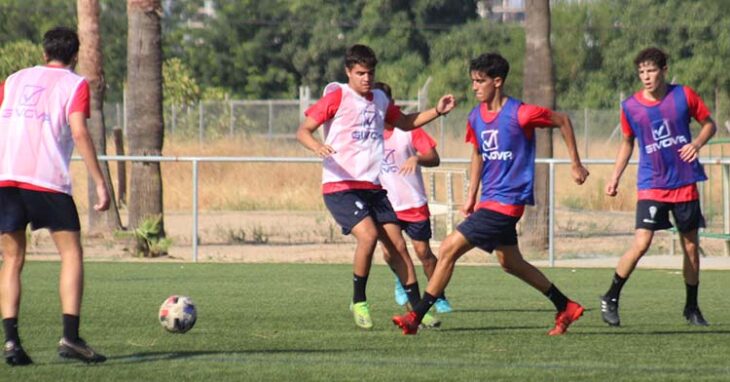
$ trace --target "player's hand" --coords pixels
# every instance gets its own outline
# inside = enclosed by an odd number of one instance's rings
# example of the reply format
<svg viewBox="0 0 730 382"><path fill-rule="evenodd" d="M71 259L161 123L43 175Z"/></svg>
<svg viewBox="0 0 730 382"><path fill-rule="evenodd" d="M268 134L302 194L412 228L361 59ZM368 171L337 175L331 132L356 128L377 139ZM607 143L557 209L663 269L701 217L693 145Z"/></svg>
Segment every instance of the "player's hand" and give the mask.
<svg viewBox="0 0 730 382"><path fill-rule="evenodd" d="M437 113L442 114L447 114L456 107L456 103L455 98L452 94L447 94L440 98L436 106Z"/></svg>
<svg viewBox="0 0 730 382"><path fill-rule="evenodd" d="M418 164L418 157L414 155L414 156L409 157L406 161L401 167L399 171L399 174L404 176L407 175L411 174L415 172Z"/></svg>
<svg viewBox="0 0 730 382"><path fill-rule="evenodd" d="M96 186L97 202L93 205L94 210L99 211L105 211L109 209L110 205L110 197L106 186L103 182Z"/></svg>
<svg viewBox="0 0 730 382"><path fill-rule="evenodd" d="M699 148L695 144L689 143L681 147L678 151L681 159L686 162L692 162L698 158L699 154Z"/></svg>
<svg viewBox="0 0 730 382"><path fill-rule="evenodd" d="M571 173L573 178L576 183L576 184L580 185L584 183L587 178L590 174L588 170L581 164L576 164L578 165L573 165L571 168Z"/></svg>
<svg viewBox="0 0 730 382"><path fill-rule="evenodd" d="M315 154L321 158L326 158L335 153L337 152L329 145L321 144L316 150L314 150Z"/></svg>
<svg viewBox="0 0 730 382"><path fill-rule="evenodd" d="M606 195L611 196L609 197L614 197L617 195L618 191L618 181L616 180L611 180L606 184L605 191Z"/></svg>
<svg viewBox="0 0 730 382"><path fill-rule="evenodd" d="M466 217L470 215L474 212L474 208L476 203L474 199L470 198L467 198L467 199L460 209L461 214Z"/></svg>

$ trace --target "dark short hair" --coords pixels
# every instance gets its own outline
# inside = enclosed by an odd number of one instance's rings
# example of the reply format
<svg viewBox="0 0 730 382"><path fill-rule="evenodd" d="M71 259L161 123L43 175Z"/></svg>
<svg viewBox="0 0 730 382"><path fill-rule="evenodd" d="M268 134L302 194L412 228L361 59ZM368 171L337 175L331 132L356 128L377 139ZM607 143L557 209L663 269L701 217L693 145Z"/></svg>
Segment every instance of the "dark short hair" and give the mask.
<svg viewBox="0 0 730 382"><path fill-rule="evenodd" d="M658 66L656 67L662 68L666 67L668 59L668 55L660 49L655 47L649 47L639 52L635 58L634 61L635 66L638 68L640 64L646 62L651 62Z"/></svg>
<svg viewBox="0 0 730 382"><path fill-rule="evenodd" d="M68 65L79 51L79 39L77 33L72 29L65 27L56 27L49 30L44 34L42 43L44 51L49 61L50 60L58 60Z"/></svg>
<svg viewBox="0 0 730 382"><path fill-rule="evenodd" d="M386 94L388 98L392 99L392 90L390 86L386 83L382 82L375 82L373 86L374 89L378 89L382 91Z"/></svg>
<svg viewBox="0 0 730 382"><path fill-rule="evenodd" d="M470 72L479 72L491 78L501 77L505 81L509 72L509 64L507 60L498 53L485 53L471 60L469 68Z"/></svg>
<svg viewBox="0 0 730 382"><path fill-rule="evenodd" d="M369 69L375 69L377 63L377 59L375 54L373 50L369 47L365 45L357 44L348 48L346 52L345 59L345 65L348 69L352 69L355 65L359 64Z"/></svg>

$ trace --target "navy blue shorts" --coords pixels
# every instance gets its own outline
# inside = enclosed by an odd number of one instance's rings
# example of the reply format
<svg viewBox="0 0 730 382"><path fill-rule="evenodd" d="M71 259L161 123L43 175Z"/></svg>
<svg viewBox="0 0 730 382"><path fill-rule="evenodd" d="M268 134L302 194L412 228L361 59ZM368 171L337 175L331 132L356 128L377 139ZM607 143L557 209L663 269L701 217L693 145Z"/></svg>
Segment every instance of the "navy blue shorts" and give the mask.
<svg viewBox="0 0 730 382"><path fill-rule="evenodd" d="M651 200L637 200L636 217L636 228L654 231L667 229L673 227L669 219L669 212L671 211L679 232L688 232L705 226L705 221L700 209L700 205L698 200L688 202L670 203Z"/></svg>
<svg viewBox="0 0 730 382"><path fill-rule="evenodd" d="M52 231L80 231L80 224L77 209L72 197L68 194L28 190L14 187L0 187L0 232L13 232L26 229L27 225L31 223L31 229L36 230L42 228L47 228Z"/></svg>
<svg viewBox="0 0 730 382"><path fill-rule="evenodd" d="M520 218L502 214L498 212L486 209L478 209L460 224L457 229L467 240L472 245L490 253L496 248L500 246L508 246L517 245L518 241L517 238L516 225Z"/></svg>
<svg viewBox="0 0 730 382"><path fill-rule="evenodd" d="M347 236L355 226L366 217L369 216L378 224L390 223L397 223L398 219L386 195L386 191L382 190L347 190L323 195L325 204L337 223L342 227L342 233Z"/></svg>
<svg viewBox="0 0 730 382"><path fill-rule="evenodd" d="M416 222L410 222L401 220L397 221L401 228L411 239L419 241L429 241L432 237L432 232L431 227L430 220L426 219L427 220Z"/></svg>

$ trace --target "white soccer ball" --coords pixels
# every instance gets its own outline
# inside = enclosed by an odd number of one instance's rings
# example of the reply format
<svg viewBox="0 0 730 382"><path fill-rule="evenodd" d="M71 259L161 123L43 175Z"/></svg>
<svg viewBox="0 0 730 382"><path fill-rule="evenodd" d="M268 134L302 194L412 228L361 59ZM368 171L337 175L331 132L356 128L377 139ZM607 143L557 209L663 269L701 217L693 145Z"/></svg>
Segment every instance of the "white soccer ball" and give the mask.
<svg viewBox="0 0 730 382"><path fill-rule="evenodd" d="M162 304L159 311L159 319L162 326L168 331L174 333L184 333L193 328L197 318L197 314L195 305L189 297L185 296L172 295L165 300Z"/></svg>

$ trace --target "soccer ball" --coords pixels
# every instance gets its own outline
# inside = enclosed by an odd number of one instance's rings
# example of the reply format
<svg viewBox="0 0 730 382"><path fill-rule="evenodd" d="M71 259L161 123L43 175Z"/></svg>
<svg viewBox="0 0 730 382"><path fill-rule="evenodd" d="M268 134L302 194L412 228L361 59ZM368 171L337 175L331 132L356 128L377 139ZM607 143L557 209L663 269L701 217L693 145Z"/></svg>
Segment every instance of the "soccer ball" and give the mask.
<svg viewBox="0 0 730 382"><path fill-rule="evenodd" d="M185 296L172 295L165 300L162 304L159 311L159 319L162 326L168 331L174 333L184 333L192 329L196 321L197 316L195 304L189 297Z"/></svg>

